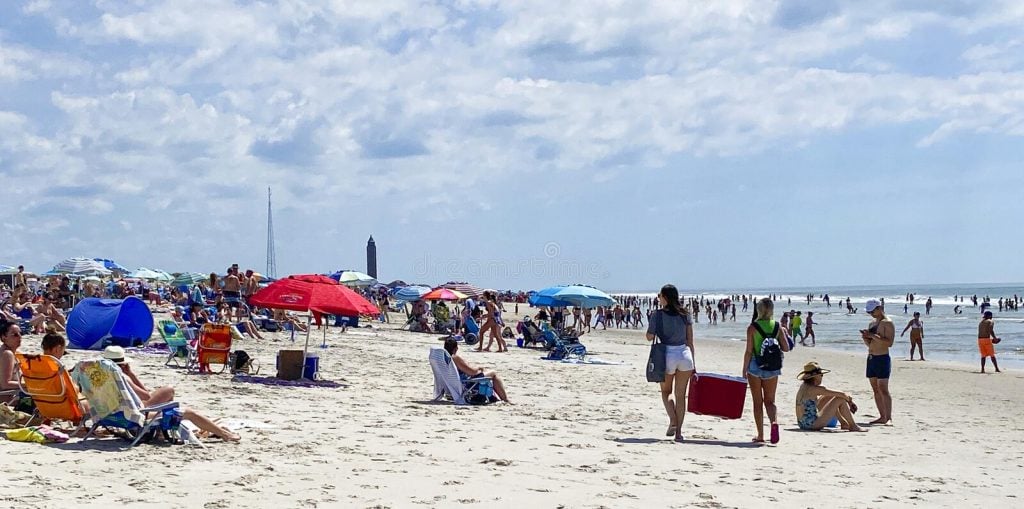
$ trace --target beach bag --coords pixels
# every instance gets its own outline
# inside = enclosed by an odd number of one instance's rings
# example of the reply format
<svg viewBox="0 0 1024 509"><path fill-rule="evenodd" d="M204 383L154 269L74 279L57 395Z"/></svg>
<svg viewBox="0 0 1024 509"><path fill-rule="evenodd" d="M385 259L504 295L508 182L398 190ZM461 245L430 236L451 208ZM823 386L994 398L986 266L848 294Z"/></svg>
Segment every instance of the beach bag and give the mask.
<svg viewBox="0 0 1024 509"><path fill-rule="evenodd" d="M231 374L240 373L250 374L254 360L243 350L236 350L231 355Z"/></svg>
<svg viewBox="0 0 1024 509"><path fill-rule="evenodd" d="M666 374L666 348L664 344L659 341L662 334L662 312L658 311L655 315L656 323L656 336L650 348L650 352L646 372L646 377L648 382L663 382Z"/></svg>
<svg viewBox="0 0 1024 509"><path fill-rule="evenodd" d="M776 322L773 330L771 334L766 334L756 322L752 324L762 337L761 351L761 355L756 357L755 359L759 368L765 371L774 371L781 370L783 365L783 353L777 338L781 326Z"/></svg>

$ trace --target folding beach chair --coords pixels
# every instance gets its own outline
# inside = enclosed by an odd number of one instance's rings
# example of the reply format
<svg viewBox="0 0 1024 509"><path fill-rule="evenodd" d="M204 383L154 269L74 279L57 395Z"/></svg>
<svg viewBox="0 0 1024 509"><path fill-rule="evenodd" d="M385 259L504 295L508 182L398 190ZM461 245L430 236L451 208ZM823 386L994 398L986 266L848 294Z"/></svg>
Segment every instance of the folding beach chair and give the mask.
<svg viewBox="0 0 1024 509"><path fill-rule="evenodd" d="M534 345L540 343L544 343L545 340L543 331L531 320L522 321L523 329L522 331L524 339L524 345Z"/></svg>
<svg viewBox="0 0 1024 509"><path fill-rule="evenodd" d="M20 370L19 384L23 392L32 398L35 406L35 415L44 419L65 420L80 428L85 421L79 394L68 372L57 358L49 355L29 355L20 353L16 355Z"/></svg>
<svg viewBox="0 0 1024 509"><path fill-rule="evenodd" d="M156 326L161 336L167 345L169 350L169 355L165 363L166 366L170 366L172 362L177 366L181 366L180 361L184 359L186 368L190 368L196 362L196 350L193 346L192 342L185 332L188 328L177 324L172 320L160 320Z"/></svg>
<svg viewBox="0 0 1024 509"><path fill-rule="evenodd" d="M78 384L89 405L89 416L93 424L82 441L89 439L99 427L118 432L134 446L152 431L160 429L168 434L178 430L176 426L180 425L180 413L177 402L171 402L151 407L143 407L139 398L128 386L119 367L108 359L81 360L76 366L72 375L73 380ZM177 422L173 417L178 414Z"/></svg>
<svg viewBox="0 0 1024 509"><path fill-rule="evenodd" d="M443 347L431 347L429 355L429 361L434 377L434 401L438 401L447 395L456 405L473 404L488 404L494 400L493 385L493 380L485 377L466 378L460 374L451 357Z"/></svg>
<svg viewBox="0 0 1024 509"><path fill-rule="evenodd" d="M220 374L228 367L232 342L231 325L207 323L200 329L198 341L196 347L197 366L200 373L209 373L211 364L221 364Z"/></svg>

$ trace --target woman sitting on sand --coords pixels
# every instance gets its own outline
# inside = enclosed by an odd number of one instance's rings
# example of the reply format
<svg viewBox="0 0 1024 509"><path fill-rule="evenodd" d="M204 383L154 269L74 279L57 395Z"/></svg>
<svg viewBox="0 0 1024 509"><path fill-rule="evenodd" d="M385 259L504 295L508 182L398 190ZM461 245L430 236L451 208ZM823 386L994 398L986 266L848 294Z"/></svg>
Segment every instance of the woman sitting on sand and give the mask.
<svg viewBox="0 0 1024 509"><path fill-rule="evenodd" d="M796 412L798 427L803 430L814 431L822 430L832 419L837 418L842 429L850 431L866 431L855 423L853 414L858 409L853 402L852 397L845 393L829 390L821 385L824 374L830 371L821 368L816 362L808 362L797 378L804 381L798 390L796 397Z"/></svg>

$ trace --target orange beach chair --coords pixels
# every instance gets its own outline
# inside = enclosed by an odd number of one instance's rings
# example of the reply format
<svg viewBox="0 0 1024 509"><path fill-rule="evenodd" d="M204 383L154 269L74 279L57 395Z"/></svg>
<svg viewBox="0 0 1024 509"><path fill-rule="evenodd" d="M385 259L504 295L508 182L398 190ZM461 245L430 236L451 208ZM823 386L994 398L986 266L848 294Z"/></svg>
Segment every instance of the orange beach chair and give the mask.
<svg viewBox="0 0 1024 509"><path fill-rule="evenodd" d="M232 344L231 325L208 323L201 328L196 350L197 354L197 364L200 373L211 373L210 364L221 364L221 373L227 368Z"/></svg>
<svg viewBox="0 0 1024 509"><path fill-rule="evenodd" d="M36 409L36 415L45 419L64 420L80 427L83 423L84 415L78 391L72 381L69 373L57 358L47 355L38 355L16 354L20 367L20 377L19 382L22 391L33 399Z"/></svg>

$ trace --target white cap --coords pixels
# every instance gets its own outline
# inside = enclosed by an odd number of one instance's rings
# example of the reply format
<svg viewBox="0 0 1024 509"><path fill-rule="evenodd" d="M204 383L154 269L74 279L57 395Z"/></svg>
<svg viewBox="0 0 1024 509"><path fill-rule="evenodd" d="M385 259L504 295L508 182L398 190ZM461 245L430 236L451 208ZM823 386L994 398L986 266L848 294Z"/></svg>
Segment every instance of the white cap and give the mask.
<svg viewBox="0 0 1024 509"><path fill-rule="evenodd" d="M869 299L865 305L865 311L868 313L872 313L876 308L881 307L881 302L877 299Z"/></svg>

